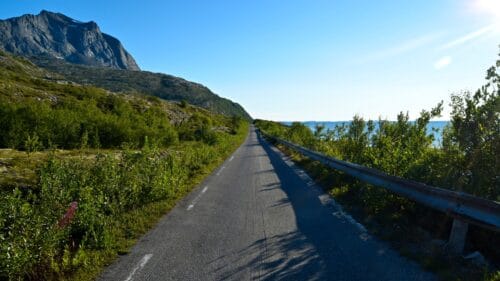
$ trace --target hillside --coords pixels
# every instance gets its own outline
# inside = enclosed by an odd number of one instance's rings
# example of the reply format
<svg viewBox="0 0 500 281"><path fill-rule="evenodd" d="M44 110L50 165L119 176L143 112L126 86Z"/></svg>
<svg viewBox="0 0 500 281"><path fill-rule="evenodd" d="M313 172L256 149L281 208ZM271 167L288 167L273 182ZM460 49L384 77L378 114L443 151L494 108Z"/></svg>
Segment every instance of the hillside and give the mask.
<svg viewBox="0 0 500 281"><path fill-rule="evenodd" d="M24 58L0 52L0 280L95 280L102 268L124 252L171 208L242 143L248 131L248 124L239 118L226 116L184 103L168 102L152 96L122 93L118 94L99 88L75 84L36 66ZM72 214L67 217L68 205Z"/></svg>
<svg viewBox="0 0 500 281"><path fill-rule="evenodd" d="M39 66L63 76L68 80L77 83L85 85L92 85L106 89L115 92L136 92L142 94L155 96L165 100L182 101L186 101L191 104L205 108L215 112L229 116L238 116L248 120L252 119L241 105L230 100L219 96L203 85L185 80L181 78L165 74L145 71L133 71L112 69L103 67L99 68L67 63L62 60L57 60L45 57L29 58Z"/></svg>
<svg viewBox="0 0 500 281"><path fill-rule="evenodd" d="M214 94L205 86L176 77L164 74L141 71L132 56L124 49L119 40L107 34L103 33L95 22L81 22L59 13L48 12L44 10L37 15L28 14L0 21L0 50L25 57L51 72L59 73L62 79L85 85L91 85L115 92L126 93L133 92L144 95L152 95L165 100L176 101L183 101L228 116L237 116L250 120L249 114L238 104Z"/></svg>
<svg viewBox="0 0 500 281"><path fill-rule="evenodd" d="M140 70L134 59L124 48L119 40L107 34L103 33L95 22L81 22L59 13L54 13L46 11L42 11L37 15L33 15L29 14L4 20L0 20L0 48L14 54L25 56L37 56L44 55L54 58L63 59L69 62L93 66L100 66L118 69Z"/></svg>
<svg viewBox="0 0 500 281"><path fill-rule="evenodd" d="M16 57L0 52L0 148L5 147L27 149L27 140L37 138L39 147L46 148L54 146L64 148L78 148L85 137L86 145L94 147L119 147L125 143L133 148L142 146L146 137L162 146L174 144L180 139L192 139L187 132L204 127L208 135L212 129L209 127L226 128L232 119L194 106L164 101L155 97L132 94L117 94L96 87L78 85L67 81L61 76L47 71L38 67L22 57Z"/></svg>

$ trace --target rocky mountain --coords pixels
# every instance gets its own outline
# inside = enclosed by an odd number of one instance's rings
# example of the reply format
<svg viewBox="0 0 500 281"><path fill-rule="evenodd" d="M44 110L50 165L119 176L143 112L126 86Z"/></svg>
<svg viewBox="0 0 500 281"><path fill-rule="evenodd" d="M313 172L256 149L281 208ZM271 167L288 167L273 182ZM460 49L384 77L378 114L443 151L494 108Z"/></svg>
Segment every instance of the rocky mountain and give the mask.
<svg viewBox="0 0 500 281"><path fill-rule="evenodd" d="M0 50L25 57L32 62L53 74L57 74L65 80L84 85L91 85L118 93L134 93L153 96L172 101L185 101L191 104L228 116L237 116L250 120L250 115L238 104L215 94L205 86L171 75L141 71L132 57L123 47L117 39L101 32L96 23L92 21L85 23L77 21L62 14L42 11L37 15L25 15L0 21Z"/></svg>
<svg viewBox="0 0 500 281"><path fill-rule="evenodd" d="M19 55L30 57L35 56L42 56L63 59L68 62L92 66L103 66L117 69L140 70L134 59L124 48L118 39L102 32L94 21L80 22L62 14L42 11L37 15L29 14L0 21L0 49Z"/></svg>

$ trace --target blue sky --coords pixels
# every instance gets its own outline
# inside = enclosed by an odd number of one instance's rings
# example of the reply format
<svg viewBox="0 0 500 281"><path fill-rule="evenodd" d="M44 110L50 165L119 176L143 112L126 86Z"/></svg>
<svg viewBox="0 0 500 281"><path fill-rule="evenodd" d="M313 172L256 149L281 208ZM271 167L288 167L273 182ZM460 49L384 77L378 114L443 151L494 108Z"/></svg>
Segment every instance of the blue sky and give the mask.
<svg viewBox="0 0 500 281"><path fill-rule="evenodd" d="M422 1L398 0L343 0L302 0L194 1L186 0L130 1L6 0L1 3L0 16L3 19L28 13L37 14L42 9L63 13L81 21L96 21L104 32L119 38L143 70L168 73L204 84L220 95L232 99L245 107L253 117L276 120L349 120L355 113L367 118L395 118L399 111L408 111L413 118L423 109L429 109L443 99L447 105L451 93L476 89L483 84L486 69L496 61L500 42L500 0L444 0ZM449 118L447 110L442 119Z"/></svg>

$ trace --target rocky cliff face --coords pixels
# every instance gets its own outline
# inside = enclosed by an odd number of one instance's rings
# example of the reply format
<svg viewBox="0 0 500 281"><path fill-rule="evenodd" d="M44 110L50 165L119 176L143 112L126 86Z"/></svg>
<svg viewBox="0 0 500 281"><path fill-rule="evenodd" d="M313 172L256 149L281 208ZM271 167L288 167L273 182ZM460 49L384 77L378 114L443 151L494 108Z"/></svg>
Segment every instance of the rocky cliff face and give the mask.
<svg viewBox="0 0 500 281"><path fill-rule="evenodd" d="M72 63L94 66L100 66L109 67L117 69L140 70L134 59L124 48L118 39L101 32L96 23L92 21L86 23L77 21L62 14L43 11L37 15L25 15L5 20L0 20L0 48L12 53L24 56L45 56L62 59Z"/></svg>

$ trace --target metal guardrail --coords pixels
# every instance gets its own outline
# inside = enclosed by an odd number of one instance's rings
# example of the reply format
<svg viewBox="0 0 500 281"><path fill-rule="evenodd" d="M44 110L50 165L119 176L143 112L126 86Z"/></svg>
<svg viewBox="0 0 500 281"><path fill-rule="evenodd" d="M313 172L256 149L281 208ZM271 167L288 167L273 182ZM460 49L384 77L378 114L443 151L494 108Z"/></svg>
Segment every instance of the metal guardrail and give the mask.
<svg viewBox="0 0 500 281"><path fill-rule="evenodd" d="M454 218L452 229L448 245L450 249L456 252L462 252L464 247L466 234L468 227L468 223L474 224L492 230L496 232L500 232L500 203L473 196L469 194L431 186L421 183L386 174L378 170L352 163L336 159L310 150L290 142L269 135L259 130L262 135L295 150L311 159L318 161L323 164L334 169L338 170L371 184L383 187L397 194L439 211L443 212Z"/></svg>

